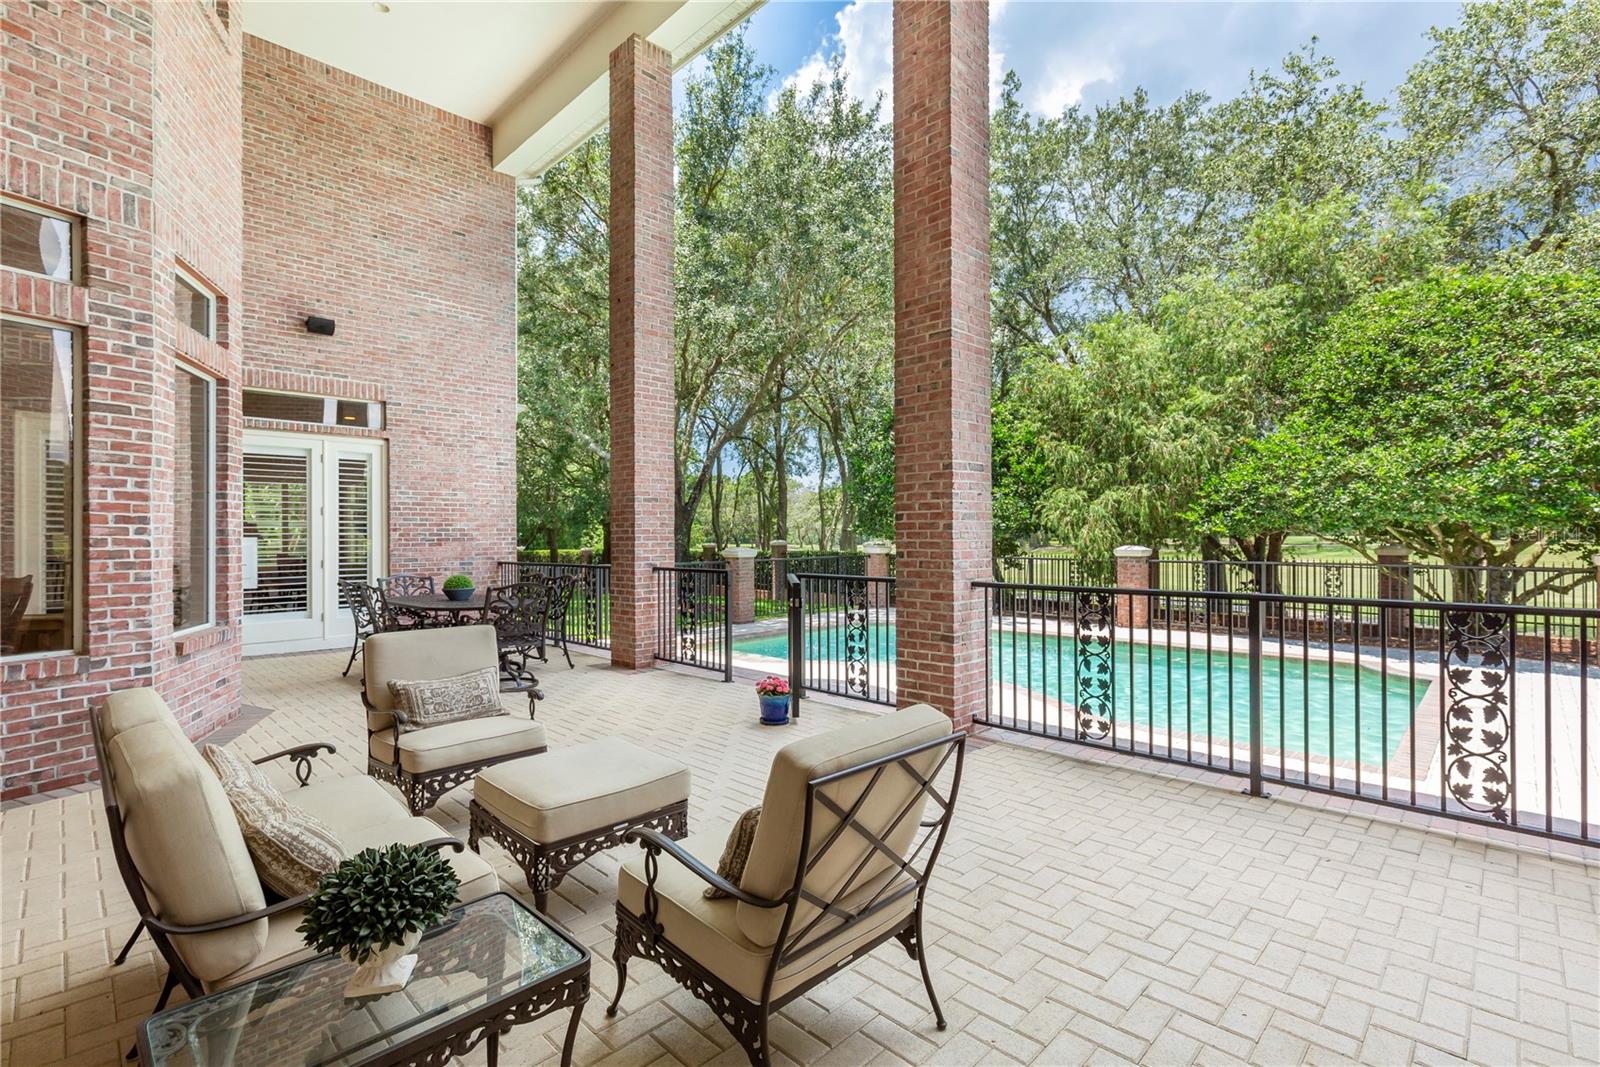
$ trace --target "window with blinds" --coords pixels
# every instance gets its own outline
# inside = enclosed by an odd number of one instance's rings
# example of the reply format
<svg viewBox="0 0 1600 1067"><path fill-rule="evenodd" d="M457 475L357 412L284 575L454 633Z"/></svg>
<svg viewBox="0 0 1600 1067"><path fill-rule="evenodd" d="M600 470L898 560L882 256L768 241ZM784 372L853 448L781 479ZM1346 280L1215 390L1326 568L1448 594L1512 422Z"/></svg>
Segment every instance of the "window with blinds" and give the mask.
<svg viewBox="0 0 1600 1067"><path fill-rule="evenodd" d="M372 552L371 535L371 506L372 498L370 457L339 457L337 464L337 501L338 576L340 580L364 583L370 580Z"/></svg>
<svg viewBox="0 0 1600 1067"><path fill-rule="evenodd" d="M243 461L244 475L245 615L293 614L304 615L310 612L311 594L310 526L311 518L311 472L309 455L246 452Z"/></svg>

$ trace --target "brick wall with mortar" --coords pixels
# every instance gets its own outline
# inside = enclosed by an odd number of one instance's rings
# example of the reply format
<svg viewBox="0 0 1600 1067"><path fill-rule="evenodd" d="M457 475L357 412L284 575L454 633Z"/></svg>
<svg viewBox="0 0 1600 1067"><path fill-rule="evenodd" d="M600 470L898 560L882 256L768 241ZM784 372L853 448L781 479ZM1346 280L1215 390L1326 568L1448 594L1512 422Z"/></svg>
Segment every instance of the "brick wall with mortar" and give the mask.
<svg viewBox="0 0 1600 1067"><path fill-rule="evenodd" d="M988 6L982 1L897 2L894 11L895 394L898 698L902 705L925 701L948 713L959 728L967 728L986 695L983 605L969 584L989 576L991 551L990 420Z"/></svg>
<svg viewBox="0 0 1600 1067"><path fill-rule="evenodd" d="M226 516L235 460L229 448L237 374L237 332L223 313L217 343L183 336L175 319L171 278L180 259L230 303L236 299L242 256L238 196L240 30L203 4L9 5L4 16L3 189L9 195L71 214L79 220L84 255L80 285L0 269L0 311L77 326L81 385L78 566L83 578L77 651L5 662L0 704L2 799L87 781L94 769L85 710L113 689L155 683L193 736L203 733L238 713L238 604L224 595L215 626L175 640L172 631L172 401L177 359L181 356L219 378L219 514ZM227 587L237 533L223 518L219 550L219 590Z"/></svg>
<svg viewBox="0 0 1600 1067"><path fill-rule="evenodd" d="M243 321L249 347L243 382L251 388L289 388L386 403L386 429L379 435L388 439L389 571L445 575L462 570L487 585L497 560L515 558L515 362L514 181L491 170L489 129L249 35L245 37L244 120L245 255ZM303 320L314 313L337 321L333 337L307 334ZM245 429L281 428L250 420Z"/></svg>
<svg viewBox="0 0 1600 1067"><path fill-rule="evenodd" d="M675 417L673 345L673 145L670 55L635 35L611 53L609 83L611 144L609 225L611 493L611 651L613 664L628 668L650 667L654 661L656 592L651 566L674 561L674 447Z"/></svg>

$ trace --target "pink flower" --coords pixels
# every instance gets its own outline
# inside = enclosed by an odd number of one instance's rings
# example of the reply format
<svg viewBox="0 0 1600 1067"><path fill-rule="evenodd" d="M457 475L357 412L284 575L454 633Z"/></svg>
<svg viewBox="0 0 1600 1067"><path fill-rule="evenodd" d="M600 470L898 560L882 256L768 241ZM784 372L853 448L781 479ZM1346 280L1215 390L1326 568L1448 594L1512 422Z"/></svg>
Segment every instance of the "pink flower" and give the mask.
<svg viewBox="0 0 1600 1067"><path fill-rule="evenodd" d="M758 695L767 696L779 696L788 695L790 691L787 680L777 676L769 676L757 682L755 686Z"/></svg>

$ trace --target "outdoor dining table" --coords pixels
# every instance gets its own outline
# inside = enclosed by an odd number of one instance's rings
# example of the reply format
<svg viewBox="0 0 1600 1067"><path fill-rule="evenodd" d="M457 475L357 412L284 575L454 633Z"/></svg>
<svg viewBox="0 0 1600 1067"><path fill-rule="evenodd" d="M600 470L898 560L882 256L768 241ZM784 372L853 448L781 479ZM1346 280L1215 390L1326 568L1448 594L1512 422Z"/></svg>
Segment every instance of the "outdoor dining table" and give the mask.
<svg viewBox="0 0 1600 1067"><path fill-rule="evenodd" d="M486 604L487 590L476 590L467 599L459 601L452 600L442 594L389 595L386 601L392 611L406 613L417 618L422 627L438 627L470 624L481 620Z"/></svg>

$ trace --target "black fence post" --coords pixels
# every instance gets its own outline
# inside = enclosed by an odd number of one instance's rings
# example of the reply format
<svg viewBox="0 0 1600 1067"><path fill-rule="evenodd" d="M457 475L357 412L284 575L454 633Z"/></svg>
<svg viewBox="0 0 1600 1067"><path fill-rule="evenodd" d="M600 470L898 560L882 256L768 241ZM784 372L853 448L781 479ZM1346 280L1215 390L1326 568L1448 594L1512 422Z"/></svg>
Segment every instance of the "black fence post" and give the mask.
<svg viewBox="0 0 1600 1067"><path fill-rule="evenodd" d="M788 649L789 667L790 713L792 719L799 720L800 700L804 694L803 674L804 666L804 625L802 585L794 574L787 574Z"/></svg>
<svg viewBox="0 0 1600 1067"><path fill-rule="evenodd" d="M732 571L725 566L718 577L722 588L722 652L724 663L724 683L733 682L733 671L732 654L733 640L732 636L733 628L731 591Z"/></svg>
<svg viewBox="0 0 1600 1067"><path fill-rule="evenodd" d="M1248 637L1250 747L1249 783L1248 795L1259 797L1266 795L1263 785L1263 674L1262 643L1264 624L1263 614L1265 603L1259 591L1254 594L1247 594L1248 620L1247 631ZM1257 583L1263 577L1260 564L1255 564Z"/></svg>

